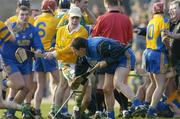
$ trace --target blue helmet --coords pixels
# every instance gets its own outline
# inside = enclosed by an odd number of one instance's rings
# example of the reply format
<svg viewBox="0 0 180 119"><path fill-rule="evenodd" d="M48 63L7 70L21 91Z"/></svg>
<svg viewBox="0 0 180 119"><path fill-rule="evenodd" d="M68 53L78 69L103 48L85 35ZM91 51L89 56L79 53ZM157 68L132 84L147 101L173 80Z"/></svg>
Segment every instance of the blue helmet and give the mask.
<svg viewBox="0 0 180 119"><path fill-rule="evenodd" d="M28 0L18 0L17 5L18 7L22 6L26 6L26 7L30 8L30 1Z"/></svg>
<svg viewBox="0 0 180 119"><path fill-rule="evenodd" d="M70 0L59 0L59 7L62 9L69 9L70 7Z"/></svg>

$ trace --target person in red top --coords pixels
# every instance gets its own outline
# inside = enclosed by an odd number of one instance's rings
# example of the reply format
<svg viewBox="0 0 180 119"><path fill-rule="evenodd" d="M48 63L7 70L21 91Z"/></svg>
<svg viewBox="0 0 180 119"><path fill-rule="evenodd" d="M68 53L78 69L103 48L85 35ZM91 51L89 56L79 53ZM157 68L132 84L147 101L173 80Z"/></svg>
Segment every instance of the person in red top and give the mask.
<svg viewBox="0 0 180 119"><path fill-rule="evenodd" d="M116 40L121 43L125 45L129 44L132 40L133 34L133 30L131 22L128 16L122 13L122 1L120 0L104 0L104 5L107 11L106 13L98 17L94 26L93 27L92 32L92 36L101 36L111 38ZM139 102L141 101L136 98L134 93L127 84L126 82L129 73L132 68L132 67L127 63L132 61L129 59L135 59L135 58L134 54L125 54L127 55L125 59L126 65L120 67L119 70L120 75L119 73L120 78L118 80L119 87L118 92L120 92L126 96L126 97L132 101L133 106L137 106L142 103ZM114 87L110 86L110 81L106 81L106 78L104 78L104 72L102 70L98 71L99 75L98 76L98 80L97 89L103 89L104 94L109 118L112 118L113 113L114 101L113 102L114 97L115 96L110 93L114 90ZM127 117L130 116L126 106L126 109L123 109L123 117ZM126 100L125 99L123 103L127 103L127 98ZM101 90L97 90L98 93ZM114 82L113 79L112 82Z"/></svg>
<svg viewBox="0 0 180 119"><path fill-rule="evenodd" d="M128 43L132 41L133 34L132 32L133 30L131 22L128 16L122 13L120 7L120 6L115 5L111 5L111 7L110 8L109 5L107 7L105 6L107 10L108 11L104 14L98 17L96 22L93 28L92 35L93 36L101 36L116 39L118 41L127 45ZM114 1L112 0L104 0L105 2L108 1ZM119 5L120 3L121 5L120 1L117 0Z"/></svg>

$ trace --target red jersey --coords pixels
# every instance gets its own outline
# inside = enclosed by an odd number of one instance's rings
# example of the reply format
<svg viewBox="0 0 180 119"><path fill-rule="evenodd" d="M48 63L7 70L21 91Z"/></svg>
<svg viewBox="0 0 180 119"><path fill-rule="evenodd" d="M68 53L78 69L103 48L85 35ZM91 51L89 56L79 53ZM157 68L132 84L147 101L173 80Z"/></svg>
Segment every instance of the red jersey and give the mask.
<svg viewBox="0 0 180 119"><path fill-rule="evenodd" d="M106 12L105 14L98 17L96 22L94 26L93 25L92 36L101 36L105 37L112 38L124 44L128 44L132 39L133 35L132 31L132 25L130 20L128 16L117 11Z"/></svg>

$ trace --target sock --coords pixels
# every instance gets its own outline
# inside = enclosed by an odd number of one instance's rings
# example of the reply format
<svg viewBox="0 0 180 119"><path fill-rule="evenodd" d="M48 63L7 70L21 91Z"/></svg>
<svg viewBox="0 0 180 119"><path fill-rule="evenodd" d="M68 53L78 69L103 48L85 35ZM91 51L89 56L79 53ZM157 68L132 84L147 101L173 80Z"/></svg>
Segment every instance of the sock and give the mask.
<svg viewBox="0 0 180 119"><path fill-rule="evenodd" d="M108 118L113 119L115 119L114 115L114 111L110 111L112 112L107 112L107 114Z"/></svg>
<svg viewBox="0 0 180 119"><path fill-rule="evenodd" d="M158 111L159 110L161 112L165 110L166 106L163 102L159 101L156 107Z"/></svg>
<svg viewBox="0 0 180 119"><path fill-rule="evenodd" d="M177 99L174 99L173 102L178 108L180 108L180 104Z"/></svg>
<svg viewBox="0 0 180 119"><path fill-rule="evenodd" d="M122 110L128 110L128 101L127 97L124 96L124 94L120 93L115 89L114 92L115 99L117 100L120 105Z"/></svg>
<svg viewBox="0 0 180 119"><path fill-rule="evenodd" d="M41 113L40 109L35 109L35 115L41 115Z"/></svg>
<svg viewBox="0 0 180 119"><path fill-rule="evenodd" d="M14 99L14 97L10 97L9 100L9 101L13 101Z"/></svg>
<svg viewBox="0 0 180 119"><path fill-rule="evenodd" d="M103 111L104 109L103 105L104 101L104 94L102 89L97 89L96 94L96 101L97 105L96 103L97 109L99 111Z"/></svg>
<svg viewBox="0 0 180 119"><path fill-rule="evenodd" d="M68 112L67 107L63 107L60 112L63 113L67 113Z"/></svg>
<svg viewBox="0 0 180 119"><path fill-rule="evenodd" d="M2 90L2 96L5 101L6 98L6 91Z"/></svg>
<svg viewBox="0 0 180 119"><path fill-rule="evenodd" d="M149 107L147 114L150 115L154 115L156 113L156 109L152 107Z"/></svg>
<svg viewBox="0 0 180 119"><path fill-rule="evenodd" d="M146 102L145 100L144 105L148 107L149 107L150 103L151 102Z"/></svg>
<svg viewBox="0 0 180 119"><path fill-rule="evenodd" d="M132 101L132 105L136 107L142 104L140 100L136 98Z"/></svg>
<svg viewBox="0 0 180 119"><path fill-rule="evenodd" d="M8 109L7 113L13 115L15 115L16 110L12 109Z"/></svg>

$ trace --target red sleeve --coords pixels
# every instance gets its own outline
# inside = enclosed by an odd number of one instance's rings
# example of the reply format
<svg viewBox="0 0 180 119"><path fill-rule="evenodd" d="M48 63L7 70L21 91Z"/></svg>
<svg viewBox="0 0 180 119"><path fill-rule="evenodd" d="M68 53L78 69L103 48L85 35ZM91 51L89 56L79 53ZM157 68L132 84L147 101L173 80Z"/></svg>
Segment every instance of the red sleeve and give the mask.
<svg viewBox="0 0 180 119"><path fill-rule="evenodd" d="M132 24L129 18L128 19L127 23L128 21L128 42L132 41L133 39L133 29Z"/></svg>
<svg viewBox="0 0 180 119"><path fill-rule="evenodd" d="M92 32L92 36L100 36L100 33L101 29L100 31L101 27L101 17L98 17L94 26L93 27Z"/></svg>

